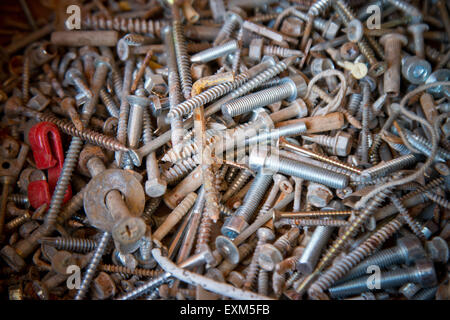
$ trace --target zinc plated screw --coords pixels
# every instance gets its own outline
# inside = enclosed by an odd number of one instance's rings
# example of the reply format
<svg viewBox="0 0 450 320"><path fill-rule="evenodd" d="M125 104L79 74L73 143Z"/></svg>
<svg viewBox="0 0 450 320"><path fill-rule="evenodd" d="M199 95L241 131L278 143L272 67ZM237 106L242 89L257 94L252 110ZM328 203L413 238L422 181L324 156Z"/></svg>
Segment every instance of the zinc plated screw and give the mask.
<svg viewBox="0 0 450 320"><path fill-rule="evenodd" d="M272 175L264 174L261 169L254 179L250 188L246 195L242 204L236 211L234 215L226 219L221 229L222 234L232 239L236 238L248 225L248 223L257 209L258 205L262 199L272 180Z"/></svg>
<svg viewBox="0 0 450 320"><path fill-rule="evenodd" d="M267 149L260 147L258 151L256 147L251 151L249 160L250 166L253 169L267 170L291 176L296 176L303 179L323 184L334 188L343 189L348 185L348 177L343 175L339 174L307 164L281 157L277 157L273 155L268 155Z"/></svg>
<svg viewBox="0 0 450 320"><path fill-rule="evenodd" d="M299 95L303 97L306 93L306 84L304 80L301 76L296 76L289 78L283 78L280 85L256 92L234 100L222 106L222 113L227 116L232 117L249 112L257 108L266 106L279 101L286 99L289 101L295 100Z"/></svg>
<svg viewBox="0 0 450 320"><path fill-rule="evenodd" d="M432 262L428 261L418 261L414 267L405 268L397 270L385 272L381 272L379 283L381 289L396 287L400 286L408 282L418 283L426 288L431 287L436 285L437 281L435 270ZM331 288L329 290L331 297L338 298L361 293L367 291L368 287L367 285L368 277L361 277L361 278L353 280Z"/></svg>

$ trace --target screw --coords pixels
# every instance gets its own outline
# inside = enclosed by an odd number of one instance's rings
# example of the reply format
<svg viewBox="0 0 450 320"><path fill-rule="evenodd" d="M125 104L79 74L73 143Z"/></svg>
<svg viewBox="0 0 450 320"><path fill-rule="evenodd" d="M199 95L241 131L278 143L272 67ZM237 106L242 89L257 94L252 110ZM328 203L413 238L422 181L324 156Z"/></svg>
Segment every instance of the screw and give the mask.
<svg viewBox="0 0 450 320"><path fill-rule="evenodd" d="M352 137L350 134L344 133L339 132L336 136L332 137L324 135L305 135L301 137L307 141L313 142L332 148L332 152L337 155L342 156L346 156L349 154L352 144Z"/></svg>
<svg viewBox="0 0 450 320"><path fill-rule="evenodd" d="M437 282L435 270L432 262L421 260L423 261L418 261L414 267L404 268L394 271L382 272L380 275L381 279L379 280L380 288L383 289L401 286L402 285L408 282L415 282L427 288L434 286ZM367 286L368 277L363 277L331 288L329 290L331 296L335 298L358 294L367 291L368 287Z"/></svg>
<svg viewBox="0 0 450 320"><path fill-rule="evenodd" d="M42 237L38 242L44 245L48 245L54 247L59 250L64 250L74 252L83 252L81 253L93 251L97 246L97 241L89 239L79 238L74 238L58 237L54 238L48 237Z"/></svg>
<svg viewBox="0 0 450 320"><path fill-rule="evenodd" d="M424 40L423 35L424 32L429 30L429 28L427 24L415 24L408 26L408 30L413 36L414 45L415 51L415 55L421 59L425 58Z"/></svg>
<svg viewBox="0 0 450 320"><path fill-rule="evenodd" d="M394 6L405 13L406 14L410 17L411 17L411 22L416 23L417 23L421 22L423 18L421 12L414 6L402 0L387 0L387 2Z"/></svg>
<svg viewBox="0 0 450 320"><path fill-rule="evenodd" d="M78 69L74 68L70 68L66 71L65 75L65 79L64 81L68 84L75 86L81 93L83 93L86 98L90 99L92 96L92 92L84 82L82 78L82 74L81 73Z"/></svg>
<svg viewBox="0 0 450 320"><path fill-rule="evenodd" d="M231 33L242 25L247 15L243 10L238 7L233 7L230 11L226 12L224 18L224 22L213 43L214 48L215 47L220 44L231 35Z"/></svg>
<svg viewBox="0 0 450 320"><path fill-rule="evenodd" d="M222 113L227 116L232 117L249 112L257 108L269 105L278 101L286 99L289 101L295 100L299 95L303 97L306 93L306 84L304 80L301 76L295 76L290 78L283 78L280 85L263 90L257 92L234 100L222 106Z"/></svg>
<svg viewBox="0 0 450 320"><path fill-rule="evenodd" d="M227 55L234 52L238 49L238 43L236 40L232 40L218 46L213 47L200 52L192 56L190 60L193 63L206 63Z"/></svg>
<svg viewBox="0 0 450 320"><path fill-rule="evenodd" d="M402 74L407 80L413 84L420 84L424 83L431 73L431 64L427 60L421 59L416 56L407 56L402 59Z"/></svg>

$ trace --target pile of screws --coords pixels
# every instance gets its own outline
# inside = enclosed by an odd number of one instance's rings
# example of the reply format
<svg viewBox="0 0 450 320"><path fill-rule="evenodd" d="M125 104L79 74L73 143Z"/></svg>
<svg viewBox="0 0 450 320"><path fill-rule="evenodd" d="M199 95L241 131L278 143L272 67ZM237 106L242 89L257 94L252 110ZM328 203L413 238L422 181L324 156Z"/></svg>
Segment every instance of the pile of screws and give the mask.
<svg viewBox="0 0 450 320"><path fill-rule="evenodd" d="M1 125L0 294L6 299L213 299L449 299L450 181L450 66L448 2L442 1L390 0L367 2L354 0L236 1L211 0L171 1L158 0L112 1L78 1L79 12L58 4L46 25L37 24L25 1L20 1L32 31L2 49L2 63L6 71L0 78Z"/></svg>

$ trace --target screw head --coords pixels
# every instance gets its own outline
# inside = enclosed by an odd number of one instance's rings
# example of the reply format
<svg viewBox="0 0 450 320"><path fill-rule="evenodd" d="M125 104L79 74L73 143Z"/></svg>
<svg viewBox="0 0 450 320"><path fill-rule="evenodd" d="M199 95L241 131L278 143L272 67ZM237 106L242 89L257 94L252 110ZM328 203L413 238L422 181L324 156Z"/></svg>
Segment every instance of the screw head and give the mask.
<svg viewBox="0 0 450 320"><path fill-rule="evenodd" d="M347 37L349 41L356 43L362 39L363 35L363 25L360 20L354 19L352 20L351 20L347 26Z"/></svg>
<svg viewBox="0 0 450 320"><path fill-rule="evenodd" d="M271 244L263 244L265 245L261 246L258 258L258 262L261 268L262 268L267 271L272 271L274 270L276 265L283 260L283 257L279 250L273 245Z"/></svg>
<svg viewBox="0 0 450 320"><path fill-rule="evenodd" d="M221 232L223 235L232 239L236 238L248 225L248 224L242 217L238 216L231 216L226 219L221 229Z"/></svg>
<svg viewBox="0 0 450 320"><path fill-rule="evenodd" d="M402 74L407 80L413 84L420 84L424 83L429 76L432 70L431 65L427 60L421 59L416 56L409 56L402 59Z"/></svg>
<svg viewBox="0 0 450 320"><path fill-rule="evenodd" d="M274 232L270 229L265 227L262 227L257 230L257 235L258 239L265 241L272 241L275 237L275 236Z"/></svg>
<svg viewBox="0 0 450 320"><path fill-rule="evenodd" d="M240 259L239 252L238 248L231 239L225 236L218 236L215 241L215 244L217 249L224 258L234 264L238 264Z"/></svg>

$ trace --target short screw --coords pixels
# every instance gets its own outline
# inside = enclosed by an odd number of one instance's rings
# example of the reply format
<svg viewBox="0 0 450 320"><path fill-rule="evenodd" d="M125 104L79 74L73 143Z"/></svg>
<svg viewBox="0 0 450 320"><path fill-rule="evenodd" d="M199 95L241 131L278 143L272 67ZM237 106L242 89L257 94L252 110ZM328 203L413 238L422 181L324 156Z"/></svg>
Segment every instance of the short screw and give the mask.
<svg viewBox="0 0 450 320"><path fill-rule="evenodd" d="M258 263L261 268L267 271L273 271L276 265L281 262L286 255L288 251L294 247L296 243L300 233L299 229L297 227L293 227L287 232L276 240L273 244L264 244L260 249L258 257Z"/></svg>
<svg viewBox="0 0 450 320"><path fill-rule="evenodd" d="M82 74L81 73L78 69L74 68L71 68L66 71L65 78L65 82L76 87L79 91L83 93L85 97L89 99L90 98L92 97L92 92L84 82L82 78Z"/></svg>
<svg viewBox="0 0 450 320"><path fill-rule="evenodd" d="M415 24L408 26L408 30L413 36L415 52L415 55L423 60L425 57L424 41L423 34L424 32L429 30L429 26L426 24Z"/></svg>

